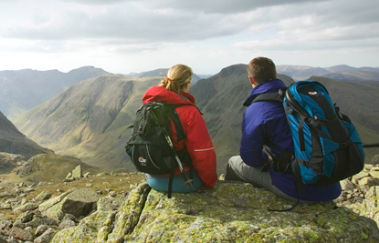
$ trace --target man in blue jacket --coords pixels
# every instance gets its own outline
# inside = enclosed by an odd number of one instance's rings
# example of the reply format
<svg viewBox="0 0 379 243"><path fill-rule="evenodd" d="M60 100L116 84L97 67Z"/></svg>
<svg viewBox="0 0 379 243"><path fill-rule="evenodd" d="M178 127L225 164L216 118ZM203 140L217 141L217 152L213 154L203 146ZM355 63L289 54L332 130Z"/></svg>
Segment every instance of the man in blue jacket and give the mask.
<svg viewBox="0 0 379 243"><path fill-rule="evenodd" d="M240 149L240 156L233 156L228 162L225 176L225 180L237 180L247 182L257 186L266 188L278 196L296 202L299 197L300 202L316 202L329 201L336 198L340 195L341 191L340 183L320 187L304 185L304 193L299 194L296 189L292 174L275 171L271 165L267 171L263 169L272 159L263 150L264 145L268 146L274 154L279 156L283 154L268 144L267 139L287 152L293 151L293 146L291 133L282 104L276 101L266 101L251 103L258 95L265 93L277 93L279 89L287 86L281 80L277 79L276 67L271 59L263 57L257 57L250 61L247 69L248 73L248 77L253 88L249 96L243 105L247 107L243 116L242 129L242 135Z"/></svg>

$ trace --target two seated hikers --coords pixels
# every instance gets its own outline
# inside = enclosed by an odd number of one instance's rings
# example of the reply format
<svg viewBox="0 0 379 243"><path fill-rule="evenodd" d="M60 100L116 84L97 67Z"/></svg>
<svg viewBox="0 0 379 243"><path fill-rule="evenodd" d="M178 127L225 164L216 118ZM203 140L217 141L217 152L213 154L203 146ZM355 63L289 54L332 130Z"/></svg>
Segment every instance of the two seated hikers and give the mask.
<svg viewBox="0 0 379 243"><path fill-rule="evenodd" d="M142 99L143 105L137 113L137 117L134 124L132 137L127 144L126 149L134 164L138 170L146 173L146 179L148 184L157 191L168 192L168 197L171 198L171 192L179 192L183 193L195 191L204 186L206 190L211 188L217 183L216 162L216 156L211 139L201 113L195 105L195 99L189 92L193 75L192 69L185 65L179 64L170 68L159 86L154 86L147 90Z"/></svg>
<svg viewBox="0 0 379 243"><path fill-rule="evenodd" d="M270 58L258 57L250 61L247 69L249 80L253 89L243 105L247 107L244 113L242 123L242 135L240 147L240 156L234 156L228 161L224 180L238 180L262 187L285 199L295 202L293 208L299 203L332 201L341 195L340 181L360 172L364 165L364 153L359 135L348 117L342 114L337 106L332 101L326 89L321 83L314 81L299 81L287 87L277 76L275 65ZM176 65L169 69L168 73L159 86L154 86L147 91L142 100L144 104L137 112L137 116L133 128L133 134L126 147L127 152L138 170L146 173L147 182L154 189L168 193L169 199L172 192L193 192L203 186L207 189L211 189L217 181L215 151L204 121L200 112L194 104L195 98L188 93L193 75L191 68L184 65Z"/></svg>
<svg viewBox="0 0 379 243"><path fill-rule="evenodd" d="M271 59L263 57L257 57L250 61L247 70L249 80L253 88L243 106L247 106L243 116L242 127L242 135L240 147L240 156L231 157L227 165L225 176L225 180L236 180L250 183L256 186L262 187L285 199L295 202L317 202L330 201L337 198L341 192L341 187L339 181L328 185L322 186L304 185L302 193L299 193L297 187L294 182L294 177L292 173L283 172L274 168L273 160L281 158L284 152L290 152L294 151L294 146L290 128L285 112L283 108L283 103L275 101L252 102L259 95L267 93L278 93L279 89L287 87L284 83L277 78L276 67ZM264 152L265 145L271 150L272 156Z"/></svg>

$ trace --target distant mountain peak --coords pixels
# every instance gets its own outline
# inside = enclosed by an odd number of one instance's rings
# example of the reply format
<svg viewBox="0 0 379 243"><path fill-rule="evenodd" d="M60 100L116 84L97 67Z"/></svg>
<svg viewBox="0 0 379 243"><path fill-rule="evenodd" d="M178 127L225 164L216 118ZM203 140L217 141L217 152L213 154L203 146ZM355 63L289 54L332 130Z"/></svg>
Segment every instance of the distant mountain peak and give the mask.
<svg viewBox="0 0 379 243"><path fill-rule="evenodd" d="M95 70L106 73L109 73L100 68L97 68L93 66L83 66L75 69L73 69L67 73L71 73L74 72L83 71Z"/></svg>
<svg viewBox="0 0 379 243"><path fill-rule="evenodd" d="M336 72L350 70L356 70L357 68L347 65L337 65L333 66L325 68L325 70L332 72Z"/></svg>
<svg viewBox="0 0 379 243"><path fill-rule="evenodd" d="M0 109L9 119L13 119L28 110L50 99L72 85L84 80L103 75L109 73L101 69L90 66L86 66L74 69L67 73L60 72L57 69L44 71L38 71L30 69L26 69L15 71L0 71Z"/></svg>
<svg viewBox="0 0 379 243"><path fill-rule="evenodd" d="M126 76L139 78L155 76L163 76L167 74L169 69L170 68L157 68L159 69L154 69L154 70L137 73L133 72L126 75ZM198 80L202 79L201 77L196 74L193 74L192 83L193 86Z"/></svg>

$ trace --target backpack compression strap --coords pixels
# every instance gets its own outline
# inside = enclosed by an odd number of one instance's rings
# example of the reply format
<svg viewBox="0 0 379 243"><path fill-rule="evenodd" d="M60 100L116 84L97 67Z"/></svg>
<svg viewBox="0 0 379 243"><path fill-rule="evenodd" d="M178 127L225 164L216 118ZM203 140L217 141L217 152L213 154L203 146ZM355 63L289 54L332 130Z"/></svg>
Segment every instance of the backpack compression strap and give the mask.
<svg viewBox="0 0 379 243"><path fill-rule="evenodd" d="M363 144L364 149L365 148L378 147L379 147L379 143L375 143L377 144Z"/></svg>

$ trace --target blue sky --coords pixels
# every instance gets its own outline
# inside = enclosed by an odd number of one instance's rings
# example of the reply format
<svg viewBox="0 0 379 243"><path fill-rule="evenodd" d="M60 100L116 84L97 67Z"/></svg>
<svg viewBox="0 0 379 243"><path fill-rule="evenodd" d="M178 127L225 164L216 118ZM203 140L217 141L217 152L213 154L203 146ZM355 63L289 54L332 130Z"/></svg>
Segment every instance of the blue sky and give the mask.
<svg viewBox="0 0 379 243"><path fill-rule="evenodd" d="M272 58L277 65L286 64L325 67L342 64L358 67L364 66L379 67L379 0L373 0L236 0L230 1L208 0L50 0L0 0L0 70L17 70L27 68L39 70L57 69L64 72L80 67L90 65L115 73L141 72L161 68L167 68L179 63L188 64L199 74L213 74L232 64L247 63L256 56L266 56Z"/></svg>

